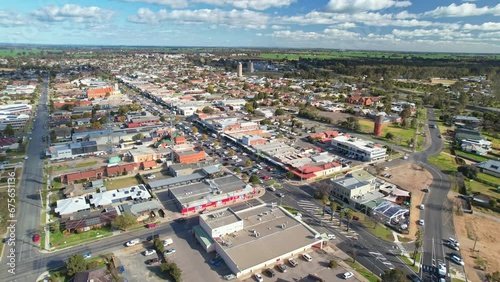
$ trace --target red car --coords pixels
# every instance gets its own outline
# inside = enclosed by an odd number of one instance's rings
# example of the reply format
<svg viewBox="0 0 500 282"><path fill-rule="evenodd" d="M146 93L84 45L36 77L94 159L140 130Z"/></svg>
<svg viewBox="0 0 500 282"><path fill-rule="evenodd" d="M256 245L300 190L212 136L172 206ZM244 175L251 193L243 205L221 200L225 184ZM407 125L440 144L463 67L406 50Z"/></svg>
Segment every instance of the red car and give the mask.
<svg viewBox="0 0 500 282"><path fill-rule="evenodd" d="M35 243L39 243L40 241L40 234L37 233L33 235L33 242Z"/></svg>
<svg viewBox="0 0 500 282"><path fill-rule="evenodd" d="M266 180L270 179L270 176L269 175L265 175L264 174L263 179Z"/></svg>
<svg viewBox="0 0 500 282"><path fill-rule="evenodd" d="M149 228L153 228L157 227L157 223L151 223L146 226Z"/></svg>

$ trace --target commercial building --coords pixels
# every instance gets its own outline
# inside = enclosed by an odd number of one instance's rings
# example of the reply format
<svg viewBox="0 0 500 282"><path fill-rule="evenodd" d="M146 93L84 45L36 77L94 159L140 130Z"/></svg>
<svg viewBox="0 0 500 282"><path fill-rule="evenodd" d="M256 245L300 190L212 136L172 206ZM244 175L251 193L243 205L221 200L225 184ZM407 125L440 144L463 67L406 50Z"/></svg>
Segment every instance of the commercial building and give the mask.
<svg viewBox="0 0 500 282"><path fill-rule="evenodd" d="M141 148L133 149L128 151L127 156L130 160L131 161L135 163L139 163L149 161L154 161L161 158L161 154L157 152L153 149L148 147L139 147Z"/></svg>
<svg viewBox="0 0 500 282"><path fill-rule="evenodd" d="M193 213L201 211L208 208L219 207L234 202L239 199L244 199L254 194L255 194L255 189L250 185L233 175L231 175L213 179L205 179L202 181L197 183L169 188L169 195L174 198L182 214Z"/></svg>
<svg viewBox="0 0 500 282"><path fill-rule="evenodd" d="M30 114L32 109L32 106L27 104L8 104L6 105L0 105L0 115L13 115L26 114Z"/></svg>
<svg viewBox="0 0 500 282"><path fill-rule="evenodd" d="M95 193L88 196L90 205L94 207L94 208L108 206L113 204L117 204L126 201L140 201L147 200L151 199L151 195L144 185L140 183L140 185L108 191L104 191L99 193Z"/></svg>
<svg viewBox="0 0 500 282"><path fill-rule="evenodd" d="M362 198L366 194L376 191L376 187L375 182L376 178L371 175L367 175L362 171L355 171L340 179L332 180L331 195L343 202L350 203L349 200L352 199Z"/></svg>
<svg viewBox="0 0 500 282"><path fill-rule="evenodd" d="M251 146L265 144L267 143L267 139L263 138L259 136L253 135L246 135L242 137L241 138L241 143L248 146Z"/></svg>
<svg viewBox="0 0 500 282"><path fill-rule="evenodd" d="M11 125L14 130L19 130L24 128L29 119L29 116L25 114L14 115L8 114L0 114L0 129L5 129L6 125Z"/></svg>
<svg viewBox="0 0 500 282"><path fill-rule="evenodd" d="M97 143L94 141L89 141L85 142L79 142L62 145L52 146L48 148L47 155L49 157L53 160L72 158L89 155L95 155L104 154L104 152L98 150Z"/></svg>
<svg viewBox="0 0 500 282"><path fill-rule="evenodd" d="M238 277L249 275L253 273L261 272L263 268L273 268L277 263L281 263L287 259L308 252L311 247L316 246L320 247L323 240L321 234L305 224L299 218L295 217L282 208L274 205L264 204L236 212L229 208L223 209L200 215L200 225L194 228L195 236L207 252L217 252L232 272Z"/></svg>
<svg viewBox="0 0 500 282"><path fill-rule="evenodd" d="M343 135L333 138L331 144L335 151L342 153L351 157L362 161L367 161L371 162L375 161L384 160L386 156L387 149L383 147L379 144L373 142L367 141L357 138Z"/></svg>
<svg viewBox="0 0 500 282"><path fill-rule="evenodd" d="M100 99L111 96L112 93L113 95L114 89L112 86L106 86L108 87L104 87L87 89L86 93L88 99L92 99L92 98L96 99L96 98Z"/></svg>
<svg viewBox="0 0 500 282"><path fill-rule="evenodd" d="M193 163L201 161L205 159L206 158L206 154L203 149L203 148L199 147L195 147L195 148L187 150L177 151L177 149L174 153L176 161L180 163Z"/></svg>

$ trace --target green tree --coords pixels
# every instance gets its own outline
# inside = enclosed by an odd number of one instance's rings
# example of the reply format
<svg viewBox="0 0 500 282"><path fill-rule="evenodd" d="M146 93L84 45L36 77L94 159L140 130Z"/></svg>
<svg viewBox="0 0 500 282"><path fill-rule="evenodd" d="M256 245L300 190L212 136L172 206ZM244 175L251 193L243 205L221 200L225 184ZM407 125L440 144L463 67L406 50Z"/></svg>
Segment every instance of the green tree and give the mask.
<svg viewBox="0 0 500 282"><path fill-rule="evenodd" d="M247 167L251 166L253 162L251 161L253 160L247 159L245 163L246 167Z"/></svg>
<svg viewBox="0 0 500 282"><path fill-rule="evenodd" d="M400 115L402 119L406 119L410 117L411 115L411 110L409 106L405 106L401 112Z"/></svg>
<svg viewBox="0 0 500 282"><path fill-rule="evenodd" d="M156 253L160 253L160 254L164 252L164 246L163 241L159 238L155 238L153 242L154 249L158 252Z"/></svg>
<svg viewBox="0 0 500 282"><path fill-rule="evenodd" d="M249 102L245 104L245 110L249 113L254 113L255 109L256 108L254 108L252 103Z"/></svg>
<svg viewBox="0 0 500 282"><path fill-rule="evenodd" d="M332 269L337 267L338 265L337 261L333 260L330 260L329 263L329 267L332 268Z"/></svg>
<svg viewBox="0 0 500 282"><path fill-rule="evenodd" d="M56 235L60 233L60 225L59 221L54 221L50 223L50 229L52 232L52 233Z"/></svg>
<svg viewBox="0 0 500 282"><path fill-rule="evenodd" d="M196 134L197 132L198 134L198 128L194 126L190 129L192 129L192 132Z"/></svg>
<svg viewBox="0 0 500 282"><path fill-rule="evenodd" d="M231 150L228 151L228 155L231 156L235 155L235 151L231 149Z"/></svg>
<svg viewBox="0 0 500 282"><path fill-rule="evenodd" d="M140 140L144 139L145 136L141 133L139 133L135 135L132 137L132 139L138 141L136 140Z"/></svg>
<svg viewBox="0 0 500 282"><path fill-rule="evenodd" d="M160 265L160 270L169 274L175 282L181 282L182 272L180 268L175 263L171 262L165 262Z"/></svg>
<svg viewBox="0 0 500 282"><path fill-rule="evenodd" d="M73 111L73 105L69 104L63 104L65 105L61 106L61 110L68 111Z"/></svg>
<svg viewBox="0 0 500 282"><path fill-rule="evenodd" d="M258 176L254 174L250 177L249 182L251 182L252 184L256 184L260 183L260 180Z"/></svg>
<svg viewBox="0 0 500 282"><path fill-rule="evenodd" d="M285 114L285 111L282 109L280 108L275 110L275 114L276 116L280 116Z"/></svg>
<svg viewBox="0 0 500 282"><path fill-rule="evenodd" d="M4 130L3 129L3 134L6 136L12 136L16 133L15 132L11 124L7 124Z"/></svg>
<svg viewBox="0 0 500 282"><path fill-rule="evenodd" d="M70 257L69 258L66 267L69 276L73 277L76 273L87 270L86 269L86 262L82 254L75 254Z"/></svg>
<svg viewBox="0 0 500 282"><path fill-rule="evenodd" d="M388 132L385 137L390 140L394 138L394 134L390 132Z"/></svg>
<svg viewBox="0 0 500 282"><path fill-rule="evenodd" d="M324 217L325 213L325 207L330 203L328 195L324 194L321 199L321 200L323 204L322 214Z"/></svg>
<svg viewBox="0 0 500 282"><path fill-rule="evenodd" d="M381 280L385 282L405 282L407 281L405 273L399 268L395 268L393 269L389 269L384 272L381 276Z"/></svg>
<svg viewBox="0 0 500 282"><path fill-rule="evenodd" d="M500 272L498 271L494 271L496 272L486 274L486 278L487 278L489 282L500 282Z"/></svg>
<svg viewBox="0 0 500 282"><path fill-rule="evenodd" d="M288 171L286 174L286 175L288 179L292 179L296 176L295 175L292 171Z"/></svg>
<svg viewBox="0 0 500 282"><path fill-rule="evenodd" d="M460 166L457 170L463 174L466 177L470 179L474 179L476 178L479 171L477 167L472 165L463 165L465 166Z"/></svg>
<svg viewBox="0 0 500 282"><path fill-rule="evenodd" d="M208 114L212 114L216 111L211 107L209 106L205 106L202 110L203 113Z"/></svg>
<svg viewBox="0 0 500 282"><path fill-rule="evenodd" d="M202 137L202 138L204 141L208 139L208 135L207 134L203 134Z"/></svg>
<svg viewBox="0 0 500 282"><path fill-rule="evenodd" d="M333 221L333 218L336 211L338 207L338 203L334 201L332 201L330 202L331 216L331 221Z"/></svg>
<svg viewBox="0 0 500 282"><path fill-rule="evenodd" d="M127 212L124 213L116 217L112 222L112 226L118 229L120 229L126 231L126 230L137 222L137 220L131 213Z"/></svg>

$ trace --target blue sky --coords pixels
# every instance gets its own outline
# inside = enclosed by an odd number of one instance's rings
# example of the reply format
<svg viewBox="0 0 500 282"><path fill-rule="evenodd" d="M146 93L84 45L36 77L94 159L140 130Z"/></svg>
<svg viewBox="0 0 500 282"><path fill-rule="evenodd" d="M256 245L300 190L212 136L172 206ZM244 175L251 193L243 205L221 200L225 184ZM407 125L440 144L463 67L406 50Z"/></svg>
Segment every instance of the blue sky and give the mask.
<svg viewBox="0 0 500 282"><path fill-rule="evenodd" d="M0 11L0 42L10 43L114 45L257 47L322 48L376 50L500 53L500 5L498 0L455 1L443 0L97 0L22 0L12 1L2 0Z"/></svg>

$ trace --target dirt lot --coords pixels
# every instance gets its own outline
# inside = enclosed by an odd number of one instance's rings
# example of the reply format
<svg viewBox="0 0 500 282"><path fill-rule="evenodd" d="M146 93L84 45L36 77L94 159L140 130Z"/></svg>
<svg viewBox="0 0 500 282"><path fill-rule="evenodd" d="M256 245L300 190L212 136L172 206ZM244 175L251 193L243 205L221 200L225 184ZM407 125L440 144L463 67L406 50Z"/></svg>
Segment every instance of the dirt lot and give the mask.
<svg viewBox="0 0 500 282"><path fill-rule="evenodd" d="M408 163L404 163L401 165L389 167L389 170L380 173L388 173L394 176L390 179L385 179L388 181L395 184L404 189L412 193L412 203L410 215L410 222L415 223L419 219L420 211L417 206L421 203L424 193L420 190L430 185L432 181L432 176L429 172L414 164ZM413 239L417 229L416 224L410 224L409 234L404 237Z"/></svg>
<svg viewBox="0 0 500 282"><path fill-rule="evenodd" d="M478 272L482 272L475 268L478 264L483 264L487 267L483 274L500 271L500 238L497 237L500 232L500 223L496 221L473 214L465 214L461 216L454 214L454 225L458 239L461 245L461 254L465 262L466 272L470 281L481 281ZM476 252L473 252L474 245L476 236L478 239L475 248ZM450 193L450 198L457 196Z"/></svg>

